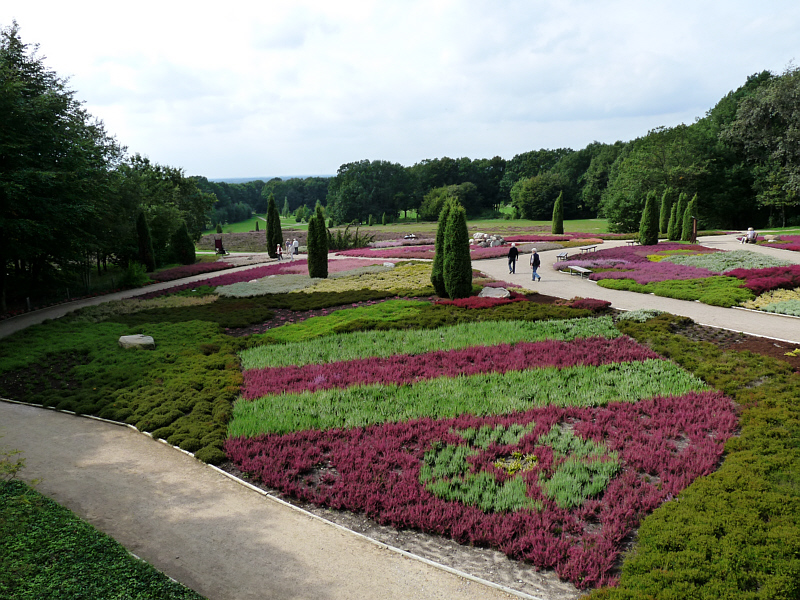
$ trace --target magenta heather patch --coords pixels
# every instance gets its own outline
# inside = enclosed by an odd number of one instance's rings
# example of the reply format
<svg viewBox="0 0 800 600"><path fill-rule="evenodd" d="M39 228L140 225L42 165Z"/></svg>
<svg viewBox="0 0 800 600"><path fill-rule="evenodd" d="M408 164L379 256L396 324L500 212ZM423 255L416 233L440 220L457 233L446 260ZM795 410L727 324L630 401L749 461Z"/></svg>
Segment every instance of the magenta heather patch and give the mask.
<svg viewBox="0 0 800 600"><path fill-rule="evenodd" d="M530 561L538 567L555 569L559 576L582 588L615 584L615 568L624 540L647 514L690 484L695 478L714 472L722 456L724 443L736 430L736 419L731 401L718 392L704 392L675 397L658 397L632 404L615 404L593 409L547 407L505 416L482 417L466 416L443 420L426 419L347 430L310 431L227 440L225 451L238 468L259 478L266 485L305 501L330 507L361 512L380 523L399 528L412 528L453 538L460 543L495 547L514 559ZM499 481L509 476L492 465L515 452L537 456L538 463L523 475L526 494L542 509L524 509L508 512L487 512L460 502L444 500L427 490L419 481L425 453L438 444L462 445L467 443L458 431L523 426L527 432L508 445L490 444L468 458L472 472ZM602 491L590 497L577 508L562 508L539 488L540 477L551 477L557 452L540 440L555 427L603 446L618 456L620 470Z"/></svg>
<svg viewBox="0 0 800 600"><path fill-rule="evenodd" d="M297 261L285 261L257 267L213 277L199 282L188 283L141 295L136 297L147 299L169 294L188 289L192 289L201 286L209 286L214 287L258 279L272 275L284 273L286 269L291 268L298 267L306 264L306 259Z"/></svg>
<svg viewBox="0 0 800 600"><path fill-rule="evenodd" d="M737 269L729 272L725 275L736 277L745 281L742 286L750 289L754 294L759 295L765 292L781 288L791 289L800 286L800 265L791 265L758 269Z"/></svg>
<svg viewBox="0 0 800 600"><path fill-rule="evenodd" d="M454 300L446 299L441 299L435 302L435 304L448 305L453 305L462 308L479 309L492 307L520 301L528 301L527 296L514 292L510 292L510 298L496 298L471 296L466 298L462 298Z"/></svg>
<svg viewBox="0 0 800 600"><path fill-rule="evenodd" d="M234 265L224 262L215 262L211 263L199 263L167 269L151 276L153 280L159 282L165 282L192 276L200 274L218 271L233 268Z"/></svg>
<svg viewBox="0 0 800 600"><path fill-rule="evenodd" d="M584 338L566 342L549 340L538 342L523 342L512 345L480 346L456 350L434 352L417 355L398 355L387 358L372 358L332 363L245 370L241 397L250 400L268 395L347 387L359 384L409 384L420 380L495 372L502 373L526 369L550 367L566 368L580 365L589 366L656 359L661 356L625 336L611 340L600 338Z"/></svg>
<svg viewBox="0 0 800 600"><path fill-rule="evenodd" d="M604 271L590 274L589 279L596 281L607 279L632 279L641 285L669 280L682 280L706 278L716 274L707 269L693 266L680 265L666 261L656 262L648 261L616 266L615 270Z"/></svg>
<svg viewBox="0 0 800 600"><path fill-rule="evenodd" d="M611 306L611 302L604 300L589 298L580 298L573 301L569 305L571 308L584 309L595 311L605 310Z"/></svg>

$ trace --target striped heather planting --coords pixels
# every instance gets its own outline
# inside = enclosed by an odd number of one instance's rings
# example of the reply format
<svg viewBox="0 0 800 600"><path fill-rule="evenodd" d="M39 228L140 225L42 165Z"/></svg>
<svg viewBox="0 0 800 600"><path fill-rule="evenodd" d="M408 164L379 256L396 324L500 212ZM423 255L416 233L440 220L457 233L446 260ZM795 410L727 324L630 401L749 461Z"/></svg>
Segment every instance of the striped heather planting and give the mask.
<svg viewBox="0 0 800 600"><path fill-rule="evenodd" d="M339 509L361 512L383 524L399 528L412 528L452 538L460 543L497 548L513 559L529 561L540 568L554 568L559 576L583 588L614 584L624 542L645 515L678 493L698 477L712 473L722 456L724 443L735 432L736 420L731 401L718 392L693 392L679 396L650 398L634 404L614 403L602 408L540 408L503 416L478 417L466 415L440 420L428 418L361 428L228 438L225 451L238 468L259 478L265 484L299 499ZM426 454L438 445L462 446L469 455L469 473L481 476L487 496L480 506L438 497L420 481ZM555 479L566 485L577 476L564 464L577 453L562 444L564 436L553 436L559 430L571 432L574 437L603 447L620 465L602 490L584 488L582 504L577 509L539 484ZM524 469L511 475L504 467L516 455L523 457ZM466 432L502 432L483 445ZM504 483L517 478L512 490ZM515 501L523 500L523 507L515 507Z"/></svg>
<svg viewBox="0 0 800 600"><path fill-rule="evenodd" d="M398 353L417 354L439 350L450 350L480 345L494 345L500 343L515 343L520 341L567 340L583 337L617 338L620 334L609 317L542 321L493 321L468 323L434 329L412 330L382 330L360 331L286 344L281 346L269 345L246 350L240 354L243 370L258 368L329 363L373 357L389 357Z"/></svg>
<svg viewBox="0 0 800 600"><path fill-rule="evenodd" d="M599 406L616 401L633 402L656 395L679 394L706 388L702 381L669 361L649 359L642 362L613 363L596 366L577 366L560 369L554 367L423 380L408 384L380 384L358 385L347 388L265 396L251 401L240 399L234 405L228 431L230 436L252 436L264 433L284 433L309 429L349 428L425 417L448 418L462 414L485 415L527 410L540 406Z"/></svg>
<svg viewBox="0 0 800 600"><path fill-rule="evenodd" d="M293 366L245 370L242 397L249 400L272 394L303 392L379 383L403 385L426 379L474 375L481 373L503 373L510 371L546 367L564 368L579 365L593 365L646 360L660 358L657 354L626 337L613 339L595 338L579 339L567 342L550 340L539 342L521 342L514 345L478 346L457 350L439 351L415 355L402 354L384 358L368 358L349 361L309 365L303 367Z"/></svg>
<svg viewBox="0 0 800 600"><path fill-rule="evenodd" d="M760 295L768 291L781 288L790 289L800 286L800 265L793 265L789 266L784 266L759 269L738 269L730 271L728 275L745 281L742 286L748 288L756 295Z"/></svg>
<svg viewBox="0 0 800 600"><path fill-rule="evenodd" d="M180 285L157 291L144 294L136 297L147 299L195 288L200 285L213 287L231 284L280 274L292 264L296 265L300 262L305 263L306 260L292 262L288 261L257 267L213 277L199 282L194 282Z"/></svg>

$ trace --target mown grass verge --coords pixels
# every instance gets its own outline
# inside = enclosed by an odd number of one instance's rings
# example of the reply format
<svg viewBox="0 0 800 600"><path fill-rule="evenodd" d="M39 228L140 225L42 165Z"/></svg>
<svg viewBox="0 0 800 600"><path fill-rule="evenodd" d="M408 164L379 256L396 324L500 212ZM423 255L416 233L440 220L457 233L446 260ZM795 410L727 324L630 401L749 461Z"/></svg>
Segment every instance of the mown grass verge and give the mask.
<svg viewBox="0 0 800 600"><path fill-rule="evenodd" d="M18 600L71 599L75 598L145 600L156 598L167 600L199 600L203 597L169 578L148 564L132 556L125 548L108 536L100 532L65 508L40 494L21 481L0 482L0 597Z"/></svg>

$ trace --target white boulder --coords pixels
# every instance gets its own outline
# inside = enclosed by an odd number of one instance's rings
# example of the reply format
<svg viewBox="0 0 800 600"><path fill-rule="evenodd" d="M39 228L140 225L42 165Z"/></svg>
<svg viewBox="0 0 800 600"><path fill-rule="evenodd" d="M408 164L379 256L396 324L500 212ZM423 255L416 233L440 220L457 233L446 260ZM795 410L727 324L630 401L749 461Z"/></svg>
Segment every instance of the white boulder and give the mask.
<svg viewBox="0 0 800 600"><path fill-rule="evenodd" d="M140 334L134 334L136 335L121 336L118 341L121 348L139 348L152 350L155 349L155 343L153 337Z"/></svg>

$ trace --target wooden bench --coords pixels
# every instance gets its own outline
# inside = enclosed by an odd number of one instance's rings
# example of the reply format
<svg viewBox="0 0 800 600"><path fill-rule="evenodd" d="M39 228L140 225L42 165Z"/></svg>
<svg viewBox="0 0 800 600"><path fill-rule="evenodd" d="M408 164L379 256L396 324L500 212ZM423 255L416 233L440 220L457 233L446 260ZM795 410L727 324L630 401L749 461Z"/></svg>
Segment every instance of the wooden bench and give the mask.
<svg viewBox="0 0 800 600"><path fill-rule="evenodd" d="M577 274L582 278L592 273L591 270L584 267L576 266L568 266L567 269L568 272L573 275Z"/></svg>
<svg viewBox="0 0 800 600"><path fill-rule="evenodd" d="M587 253L591 251L596 251L597 245L589 245L591 246L580 247L581 254L582 253Z"/></svg>
<svg viewBox="0 0 800 600"><path fill-rule="evenodd" d="M626 244L630 246L633 246L639 243L638 239L637 239L633 238L635 239L626 240Z"/></svg>
<svg viewBox="0 0 800 600"><path fill-rule="evenodd" d="M560 261L564 261L568 260L568 251L563 251L557 255L557 262Z"/></svg>

